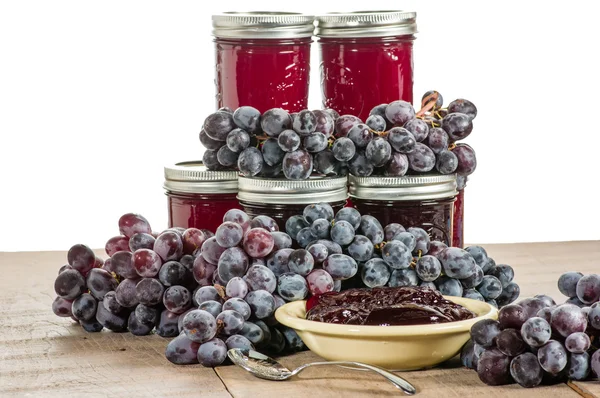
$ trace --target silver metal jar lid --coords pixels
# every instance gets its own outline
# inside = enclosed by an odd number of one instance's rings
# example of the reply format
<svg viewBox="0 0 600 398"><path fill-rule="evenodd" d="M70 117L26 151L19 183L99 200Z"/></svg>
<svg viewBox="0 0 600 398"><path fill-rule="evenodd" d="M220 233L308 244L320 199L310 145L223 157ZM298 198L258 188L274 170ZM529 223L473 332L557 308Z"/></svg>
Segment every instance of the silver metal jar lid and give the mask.
<svg viewBox="0 0 600 398"><path fill-rule="evenodd" d="M417 32L416 17L416 12L399 11L371 11L344 13L333 13L320 15L316 16L317 26L314 34L319 37L343 37L347 38L362 37L376 37L402 35L411 35Z"/></svg>
<svg viewBox="0 0 600 398"><path fill-rule="evenodd" d="M163 187L168 191L184 193L204 193L208 194L217 193L237 193L238 189L238 173L235 171L211 171L206 168L201 161L187 161L164 167L164 173L165 181Z"/></svg>
<svg viewBox="0 0 600 398"><path fill-rule="evenodd" d="M238 199L245 202L254 203L283 204L308 204L322 202L333 202L344 201L348 198L347 187L347 177L312 177L306 180L270 179L240 176L238 182L239 186Z"/></svg>
<svg viewBox="0 0 600 398"><path fill-rule="evenodd" d="M275 12L247 12L243 13L235 12L225 12L227 13L212 15L213 35L220 38L237 38L274 39L297 38L306 38L311 37L314 33L314 16L297 13Z"/></svg>
<svg viewBox="0 0 600 398"><path fill-rule="evenodd" d="M363 177L349 176L349 193L351 198L376 200L406 201L439 199L446 198L452 198L458 194L455 174L448 175L434 175L391 177L378 176L370 177Z"/></svg>

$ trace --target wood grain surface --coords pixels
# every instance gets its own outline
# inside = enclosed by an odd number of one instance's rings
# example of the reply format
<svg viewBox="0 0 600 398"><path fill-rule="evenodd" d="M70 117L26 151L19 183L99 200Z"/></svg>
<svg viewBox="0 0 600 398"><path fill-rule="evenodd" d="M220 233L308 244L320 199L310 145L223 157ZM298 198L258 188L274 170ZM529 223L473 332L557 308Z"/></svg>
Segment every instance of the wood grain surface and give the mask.
<svg viewBox="0 0 600 398"><path fill-rule="evenodd" d="M53 283L59 267L66 263L66 252L0 253L0 397L25 396L120 397L167 396L236 397L323 397L400 396L404 395L384 379L374 374L337 367L310 368L288 382L275 382L260 380L233 366L223 366L214 370L197 365L177 366L165 360L164 353L168 340L155 335L136 337L128 333L88 333L68 318L57 318L50 309L54 298ZM499 263L506 263L515 267L516 279L522 289L521 297L545 293L563 302L555 282L562 272L576 270L585 273L600 272L600 241L576 242L499 245L486 245L487 252ZM593 381L525 389L518 386L489 387L480 382L475 372L461 368L457 358L435 369L407 372L401 374L418 388L418 397L545 397L600 397L600 382ZM309 351L280 358L283 364L291 368L320 359ZM97 251L100 256L106 257L102 251Z"/></svg>

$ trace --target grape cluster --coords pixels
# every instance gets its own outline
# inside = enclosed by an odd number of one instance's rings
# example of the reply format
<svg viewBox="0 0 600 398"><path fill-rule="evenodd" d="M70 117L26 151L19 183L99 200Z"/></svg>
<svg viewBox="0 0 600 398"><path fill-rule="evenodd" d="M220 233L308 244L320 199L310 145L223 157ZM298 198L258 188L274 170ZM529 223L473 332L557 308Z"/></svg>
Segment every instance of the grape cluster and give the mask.
<svg viewBox="0 0 600 398"><path fill-rule="evenodd" d="M360 214L355 208L345 207L334 214L333 209L326 203L308 205L301 215L291 216L286 223L286 232L322 266L335 282L343 281L342 290L350 287L421 286L438 290L444 295L464 297L488 302L496 307L502 307L516 300L520 292L519 286L513 280L515 271L508 265L496 263L481 246L473 246L462 249L448 246L440 241L431 241L427 231L418 227L406 228L396 222L383 227L374 216Z"/></svg>
<svg viewBox="0 0 600 398"><path fill-rule="evenodd" d="M330 109L312 111L306 110L291 114L280 108L269 109L262 114L256 109L250 106L241 106L234 111L228 108L222 108L205 119L200 135L200 140L205 149L203 162L209 170L219 170L228 169L239 170L243 175L273 178L284 176L288 179L295 180L307 179L313 172L326 175L345 175L346 171L342 164L350 158L339 158L334 154L341 153L337 148L341 143L335 143L333 135L336 120L339 116L336 112Z"/></svg>
<svg viewBox="0 0 600 398"><path fill-rule="evenodd" d="M429 91L423 97L421 110L417 113L410 103L400 100L374 107L365 122L352 115L342 115L335 121L335 144L340 146L337 158L348 158L347 163L350 173L356 176L384 175L391 176L402 176L406 174L425 173L433 171L443 174L457 173L459 177L459 189L463 188L468 175L474 172L477 163L474 150L468 144L458 143L472 133L473 121L477 114L477 109L473 103L464 99L457 99L444 108L441 94L436 91Z"/></svg>
<svg viewBox="0 0 600 398"><path fill-rule="evenodd" d="M559 290L569 298L565 303L557 305L548 295L538 295L504 307L499 312L498 321L488 319L477 322L471 329L471 340L462 348L461 359L464 366L477 370L480 380L489 385L511 384L515 382L524 387L534 387L538 385L563 381L568 378L575 380L585 380L593 373L596 377L600 377L600 351L594 345L594 340L600 331L600 276L595 274L586 275L576 272L569 272L562 275L558 281Z"/></svg>

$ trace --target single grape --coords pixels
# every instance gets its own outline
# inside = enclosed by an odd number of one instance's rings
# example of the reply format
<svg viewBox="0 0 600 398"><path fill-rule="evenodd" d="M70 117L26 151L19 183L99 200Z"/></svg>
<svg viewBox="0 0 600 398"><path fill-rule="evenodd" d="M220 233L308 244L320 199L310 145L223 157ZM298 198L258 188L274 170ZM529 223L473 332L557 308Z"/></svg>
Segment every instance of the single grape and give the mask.
<svg viewBox="0 0 600 398"><path fill-rule="evenodd" d="M257 258L265 257L270 254L274 246L274 240L270 232L262 228L251 228L245 235L243 241L243 247L245 251L250 257Z"/></svg>
<svg viewBox="0 0 600 398"><path fill-rule="evenodd" d="M252 265L248 270L246 274L243 279L245 280L248 286L250 291L257 290L265 290L271 293L275 291L277 284L277 278L274 274L268 267L261 265Z"/></svg>
<svg viewBox="0 0 600 398"><path fill-rule="evenodd" d="M233 121L239 128L244 130L250 133L254 133L258 131L260 126L260 120L261 116L260 111L250 106L241 106L234 111L232 117Z"/></svg>
<svg viewBox="0 0 600 398"><path fill-rule="evenodd" d="M542 301L543 302L545 307L548 307L556 305L556 303L554 300L554 299L547 295L543 294L538 294L533 297Z"/></svg>
<svg viewBox="0 0 600 398"><path fill-rule="evenodd" d="M140 280L138 276L136 279L125 279L121 281L115 290L117 302L122 306L128 308L134 307L139 304L136 293L136 286Z"/></svg>
<svg viewBox="0 0 600 398"><path fill-rule="evenodd" d="M222 170L223 168L218 161L217 156L217 151L215 150L210 150L206 149L203 155L202 162L207 168L207 169L212 171L217 170Z"/></svg>
<svg viewBox="0 0 600 398"><path fill-rule="evenodd" d="M374 137L368 144L365 151L365 155L367 159L373 166L378 167L382 167L391 159L392 155L392 147L385 138L379 137Z"/></svg>
<svg viewBox="0 0 600 398"><path fill-rule="evenodd" d="M180 315L172 313L167 310L163 310L161 313L159 322L156 328L156 334L162 337L174 337L179 335L178 323Z"/></svg>
<svg viewBox="0 0 600 398"><path fill-rule="evenodd" d="M237 161L237 156L231 154L238 154L249 146L251 141L250 135L245 131L238 128L231 131L228 135L226 140L226 144L229 152L229 156L233 162L227 166L235 165ZM223 147L222 147L217 154L218 155Z"/></svg>
<svg viewBox="0 0 600 398"><path fill-rule="evenodd" d="M272 218L268 216L262 215L258 215L251 220L250 224L250 228L261 228L265 229L270 232L274 232L279 231L279 227L276 221Z"/></svg>
<svg viewBox="0 0 600 398"><path fill-rule="evenodd" d="M330 204L322 202L323 203L318 203L309 205L304 208L303 213L304 219L311 225L315 220L320 219L325 219L331 222L334 218L334 211Z"/></svg>
<svg viewBox="0 0 600 398"><path fill-rule="evenodd" d="M303 249L294 250L289 256L288 261L288 267L291 272L304 276L308 275L314 267L314 260L311 254L307 250Z"/></svg>
<svg viewBox="0 0 600 398"><path fill-rule="evenodd" d="M578 332L585 332L587 325L587 317L579 307L571 304L563 304L553 310L551 318L551 325L554 331L567 338L570 334Z"/></svg>
<svg viewBox="0 0 600 398"><path fill-rule="evenodd" d="M378 220L374 217L370 215L361 215L361 221L359 231L370 240L374 244L380 244L383 240L384 235L383 228Z"/></svg>
<svg viewBox="0 0 600 398"><path fill-rule="evenodd" d="M97 301L90 293L84 293L78 297L72 302L71 313L74 318L80 321L89 321L95 318L97 306Z"/></svg>
<svg viewBox="0 0 600 398"><path fill-rule="evenodd" d="M312 111L308 110L303 110L298 112L293 119L293 123L292 124L293 130L301 136L306 136L312 133L316 130L317 121L317 117Z"/></svg>
<svg viewBox="0 0 600 398"><path fill-rule="evenodd" d="M592 304L588 313L588 317L589 325L591 325L594 329L599 330L600 330L600 303L594 303L593 306Z"/></svg>
<svg viewBox="0 0 600 398"><path fill-rule="evenodd" d="M443 98L441 94L437 91L433 90L430 90L425 93L422 98L421 103L421 107L424 108L433 102L433 110L440 109L443 105Z"/></svg>
<svg viewBox="0 0 600 398"><path fill-rule="evenodd" d="M191 295L188 289L182 286L170 286L165 290L163 298L163 303L166 309L173 313L180 314L186 311L190 307L191 303Z"/></svg>
<svg viewBox="0 0 600 398"><path fill-rule="evenodd" d="M437 279L441 274L442 268L441 264L437 258L430 255L427 255L420 257L415 266L415 270L417 274L421 280L431 282ZM393 241L387 244L393 243Z"/></svg>
<svg viewBox="0 0 600 398"><path fill-rule="evenodd" d="M420 119L415 118L406 122L402 127L412 133L415 138L417 142L421 142L425 141L428 136L429 132L429 128L428 124L424 121Z"/></svg>
<svg viewBox="0 0 600 398"><path fill-rule="evenodd" d="M252 310L250 306L247 302L240 298L236 297L233 297L226 300L222 307L222 310L229 310L234 311L240 314L246 321L250 318Z"/></svg>
<svg viewBox="0 0 600 398"><path fill-rule="evenodd" d="M306 276L307 285L309 290L312 295L317 295L333 291L334 285L333 279L329 273L322 269L315 269Z"/></svg>
<svg viewBox="0 0 600 398"><path fill-rule="evenodd" d="M154 328L159 319L158 309L142 304L136 306L134 312L137 320L141 323L145 325L150 326L150 330Z"/></svg>
<svg viewBox="0 0 600 398"><path fill-rule="evenodd" d="M178 260L183 254L183 242L180 235L173 231L165 231L159 235L156 239L153 250L165 261L174 260Z"/></svg>
<svg viewBox="0 0 600 398"><path fill-rule="evenodd" d="M159 270L158 277L161 283L166 287L177 285L187 285L191 282L192 276L188 269L179 262L175 261L166 261Z"/></svg>
<svg viewBox="0 0 600 398"><path fill-rule="evenodd" d="M331 224L328 220L324 219L317 219L312 223L311 227L311 231L313 235L320 239L325 239L329 237Z"/></svg>
<svg viewBox="0 0 600 398"><path fill-rule="evenodd" d="M462 113L467 115L471 120L475 118L477 114L477 109L472 102L465 99L458 99L453 101L449 104L447 109L449 113Z"/></svg>
<svg viewBox="0 0 600 398"><path fill-rule="evenodd" d="M374 170L374 166L370 163L362 152L356 152L355 156L348 162L348 166L351 174L357 176L363 177L370 176Z"/></svg>
<svg viewBox="0 0 600 398"><path fill-rule="evenodd" d="M336 170L337 162L333 154L330 150L324 150L324 151L316 153L313 160L315 170L319 173L325 175L336 174Z"/></svg>
<svg viewBox="0 0 600 398"><path fill-rule="evenodd" d="M308 285L306 279L300 275L290 272L281 275L278 279L277 290L280 296L287 301L293 301L305 299L308 294Z"/></svg>
<svg viewBox="0 0 600 398"><path fill-rule="evenodd" d="M125 278L134 278L138 276L138 275L133 263L133 256L131 252L127 251L121 251L114 254L111 258L112 267L117 274Z"/></svg>
<svg viewBox="0 0 600 398"><path fill-rule="evenodd" d="M290 271L288 266L289 256L294 250L290 248L285 248L277 251L267 258L266 265L274 274L277 277L282 274Z"/></svg>
<svg viewBox="0 0 600 398"><path fill-rule="evenodd" d="M329 252L326 246L322 244L315 244L309 246L311 247L307 247L308 252L309 252L313 259L315 264L320 264L328 257L329 253Z"/></svg>
<svg viewBox="0 0 600 398"><path fill-rule="evenodd" d="M297 242L298 244L301 248L305 248L311 243L317 240L317 237L312 233L312 229L310 227L306 227L299 231L296 237Z"/></svg>
<svg viewBox="0 0 600 398"><path fill-rule="evenodd" d="M338 161L343 162L351 160L354 156L356 152L356 148L354 142L350 139L346 137L342 137L335 140L331 150L334 156Z"/></svg>
<svg viewBox="0 0 600 398"><path fill-rule="evenodd" d="M244 232L242 226L236 223L232 222L225 222L219 226L216 231L215 236L217 243L224 248L228 248L236 246L242 241Z"/></svg>
<svg viewBox="0 0 600 398"><path fill-rule="evenodd" d="M251 343L255 345L259 345L263 343L265 336L263 329L254 323L248 321L244 323L241 332L240 330L239 335L246 337Z"/></svg>
<svg viewBox="0 0 600 398"><path fill-rule="evenodd" d="M504 289L510 283L511 283L514 277L514 272L513 268L508 265L503 264L499 264L492 267L488 270L487 274L494 276L499 279L501 283Z"/></svg>
<svg viewBox="0 0 600 398"><path fill-rule="evenodd" d="M354 144L355 148L366 148L373 138L373 134L369 125L364 124L360 123L355 125L349 130L347 138L351 140ZM385 120L383 120L383 125L385 129ZM385 130L379 130L373 129L380 132Z"/></svg>
<svg viewBox="0 0 600 398"><path fill-rule="evenodd" d="M475 288L479 285L480 285L483 280L484 276L484 273L481 267L477 266L475 268L475 272L470 276L466 278L460 280L460 281L464 288L468 289ZM485 299L488 300L490 299Z"/></svg>
<svg viewBox="0 0 600 398"><path fill-rule="evenodd" d="M182 324L183 330L186 336L192 341L199 343L204 343L214 338L217 332L217 322L214 316L208 312L203 310L194 310L187 313L184 318Z"/></svg>
<svg viewBox="0 0 600 398"><path fill-rule="evenodd" d="M106 294L99 304L103 305L107 311L111 312L111 313L116 315L120 315L126 311L125 307L121 306L116 299L116 295L115 291L111 291ZM160 300L162 300L162 296L161 294Z"/></svg>
<svg viewBox="0 0 600 398"><path fill-rule="evenodd" d="M225 214L223 218L223 222L233 222L241 225L245 233L249 228L251 220L249 216L243 211L238 209L229 209ZM208 238L211 236L207 236L202 242ZM202 230L205 231L207 230Z"/></svg>
<svg viewBox="0 0 600 398"><path fill-rule="evenodd" d="M451 296L462 297L463 293L463 288L459 280L445 277L441 277L436 280L438 291L444 295Z"/></svg>
<svg viewBox="0 0 600 398"><path fill-rule="evenodd" d="M539 364L544 370L552 375L557 375L566 367L568 360L567 352L561 343L555 340L549 340L546 344L539 348L537 353Z"/></svg>
<svg viewBox="0 0 600 398"><path fill-rule="evenodd" d="M437 171L443 174L450 174L455 172L458 166L458 159L454 153L448 150L446 150L437 154L436 167Z"/></svg>
<svg viewBox="0 0 600 398"><path fill-rule="evenodd" d="M396 223L389 223L384 229L384 240L387 242L393 240L394 237L397 233L406 231L404 227L400 224Z"/></svg>
<svg viewBox="0 0 600 398"><path fill-rule="evenodd" d="M408 249L411 253L416 250L415 249L417 244L417 240L415 236L411 232L405 231L400 231L396 233L392 239L394 241L398 241L403 243Z"/></svg>
<svg viewBox="0 0 600 398"><path fill-rule="evenodd" d="M282 131L292 128L292 120L288 112L283 109L279 108L274 108L266 111L262 116L261 121L261 125L262 129L268 136L273 137L277 137Z"/></svg>
<svg viewBox="0 0 600 398"><path fill-rule="evenodd" d="M254 347L252 343L245 337L240 335L233 335L226 339L226 345L228 349L238 348L244 350L250 350L254 349Z"/></svg>
<svg viewBox="0 0 600 398"><path fill-rule="evenodd" d="M60 317L73 317L72 308L72 300L67 300L59 296L57 296L53 302L52 309L55 314Z"/></svg>
<svg viewBox="0 0 600 398"><path fill-rule="evenodd" d="M216 112L211 114L204 120L203 128L208 136L214 140L221 141L225 141L227 136L229 132L235 128L235 126L232 115L230 113L221 111Z"/></svg>
<svg viewBox="0 0 600 398"><path fill-rule="evenodd" d="M389 176L393 176L400 177L405 175L408 171L409 163L407 156L403 154L397 152L393 152L390 162L386 165L385 175Z"/></svg>
<svg viewBox="0 0 600 398"><path fill-rule="evenodd" d="M139 249L153 249L155 241L155 238L151 234L143 233L136 233L130 238L129 243L130 252L134 252Z"/></svg>
<svg viewBox="0 0 600 398"><path fill-rule="evenodd" d="M204 129L202 129L199 134L199 139L203 147L207 149L207 150L216 151L224 145L225 143L222 141L215 140L209 137Z"/></svg>
<svg viewBox="0 0 600 398"><path fill-rule="evenodd" d="M591 341L589 337L586 333L580 332L576 332L571 334L566 338L565 343L565 347L570 353L580 354L585 352L589 349L591 345Z"/></svg>
<svg viewBox="0 0 600 398"><path fill-rule="evenodd" d="M74 269L78 271L83 275L86 275L94 266L96 259L94 252L88 247L82 244L76 244L70 248L67 254L68 264Z"/></svg>
<svg viewBox="0 0 600 398"><path fill-rule="evenodd" d="M232 151L228 146L222 146L217 152L217 159L220 164L225 167L232 167L236 165L240 153Z"/></svg>
<svg viewBox="0 0 600 398"><path fill-rule="evenodd" d="M365 124L368 128L373 130L377 132L383 132L385 131L387 126L387 122L383 116L379 115L370 115L366 120ZM348 135L350 137L351 133L350 131Z"/></svg>
<svg viewBox="0 0 600 398"><path fill-rule="evenodd" d="M491 348L486 350L478 358L477 372L481 381L488 385L500 385L509 384L511 381L510 367L511 359L505 355L496 348Z"/></svg>
<svg viewBox="0 0 600 398"><path fill-rule="evenodd" d="M549 341L551 337L552 333L551 327L548 321L538 316L535 316L530 318L522 325L521 330L521 334L525 342L529 345L533 347L539 347L543 345Z"/></svg>
<svg viewBox="0 0 600 398"><path fill-rule="evenodd" d="M330 231L332 241L342 246L348 245L353 241L355 234L355 227L347 221L342 220L335 222Z"/></svg>
<svg viewBox="0 0 600 398"><path fill-rule="evenodd" d="M129 314L125 315L120 315L114 314L110 312L106 309L104 305L97 305L96 312L96 320L104 327L114 332L122 332L127 330L127 326L128 318Z"/></svg>
<svg viewBox="0 0 600 398"><path fill-rule="evenodd" d="M385 109L385 113L386 119L390 121L393 124L401 126L410 120L415 118L416 113L412 105L408 102L400 100L390 102Z"/></svg>
<svg viewBox="0 0 600 398"><path fill-rule="evenodd" d="M355 260L351 257L347 255L343 254L331 254L323 263L323 269L329 273L334 280L346 280L352 277L357 273L358 269L358 265Z"/></svg>
<svg viewBox="0 0 600 398"><path fill-rule="evenodd" d="M301 143L301 139L299 135L293 130L285 130L277 137L277 142L281 150L285 152L292 152L298 149ZM319 134L324 138L323 134ZM316 136L320 133L315 133Z"/></svg>
<svg viewBox="0 0 600 398"><path fill-rule="evenodd" d="M284 338L287 351L294 352L302 351L305 347L303 342L294 329L290 328L286 326L281 325L277 328L282 332Z"/></svg>
<svg viewBox="0 0 600 398"><path fill-rule="evenodd" d="M438 241L431 241L430 243L430 247L428 253L430 255L432 255L438 257L442 250L447 248L448 247L445 243Z"/></svg>
<svg viewBox="0 0 600 398"><path fill-rule="evenodd" d="M118 283L111 273L103 269L92 269L88 274L85 283L90 292L96 299L101 300L104 298L107 293L117 288ZM81 282L77 281L77 286L80 286ZM68 283L65 287L71 286ZM68 271L66 271L60 274L62 275ZM78 280L77 276L74 277Z"/></svg>
<svg viewBox="0 0 600 398"><path fill-rule="evenodd" d="M272 294L265 290L257 290L255 291L250 291L246 296L245 300L249 305L251 309L254 316L259 319L264 319L270 317L274 313L275 307L275 300Z"/></svg>
<svg viewBox="0 0 600 398"><path fill-rule="evenodd" d="M469 145L462 143L455 145L457 146L450 151L456 155L458 162L456 172L457 174L467 176L471 174L475 171L477 164L476 156L474 151Z"/></svg>
<svg viewBox="0 0 600 398"><path fill-rule="evenodd" d="M313 168L313 159L310 153L300 149L293 152L286 153L283 158L282 169L284 174L287 179L296 180L303 180L309 177Z"/></svg>
<svg viewBox="0 0 600 398"><path fill-rule="evenodd" d="M533 317L543 308L545 308L545 304L542 300L535 298L529 298L522 300L518 303L524 310L526 314L527 318Z"/></svg>
<svg viewBox="0 0 600 398"><path fill-rule="evenodd" d="M193 364L198 363L198 353L200 344L189 339L185 333L182 333L170 341L167 346L165 352L165 356L170 362L178 365Z"/></svg>
<svg viewBox="0 0 600 398"><path fill-rule="evenodd" d="M496 338L501 331L500 326L498 321L490 319L484 319L473 324L470 331L471 337L473 341L485 348L490 348L494 346Z"/></svg>
<svg viewBox="0 0 600 398"><path fill-rule="evenodd" d="M220 278L226 283L233 277L243 277L249 266L249 258L242 248L236 247L231 247L224 251L219 260L217 271Z"/></svg>
<svg viewBox="0 0 600 398"><path fill-rule="evenodd" d="M511 303L515 301L519 297L520 291L520 287L516 283L512 282L502 289L502 293L496 299L499 306L502 307Z"/></svg>
<svg viewBox="0 0 600 398"><path fill-rule="evenodd" d="M351 115L343 115L335 120L335 135L337 138L342 137L346 137L351 129L356 125L363 122L358 117Z"/></svg>
<svg viewBox="0 0 600 398"><path fill-rule="evenodd" d="M151 234L152 230L149 223L147 219L142 216L138 214L131 213L127 213L120 217L118 224L120 233L130 239L134 234L139 233L144 233Z"/></svg>
<svg viewBox="0 0 600 398"><path fill-rule="evenodd" d="M456 141L461 140L469 136L473 129L473 125L471 119L468 115L461 113L456 112L454 113L450 113L442 118L442 127L446 132L449 136L451 140Z"/></svg>
<svg viewBox="0 0 600 398"><path fill-rule="evenodd" d="M581 353L574 353L570 355L568 366L568 375L569 379L578 380L584 380L588 378L590 371L590 355L586 352Z"/></svg>
<svg viewBox="0 0 600 398"><path fill-rule="evenodd" d="M437 127L430 129L427 140L427 143L431 150L436 154L438 154L444 151L448 150L449 144L450 139L447 133L441 128Z"/></svg>
<svg viewBox="0 0 600 398"><path fill-rule="evenodd" d="M328 254L328 255L333 254L340 254L344 253L340 245L330 240L323 239L319 239L309 244L306 248L306 249L310 251L311 246L319 244L324 246L327 248Z"/></svg>
<svg viewBox="0 0 600 398"><path fill-rule="evenodd" d="M400 242L402 241L393 240L384 245L381 251L383 261L389 266L394 269L404 269L409 268L413 258L411 253L404 243Z"/></svg>
<svg viewBox="0 0 600 398"><path fill-rule="evenodd" d="M417 141L413 134L406 129L401 127L395 127L389 130L387 138L389 143L393 149L397 152L404 154L408 154L414 152L417 145Z"/></svg>
<svg viewBox="0 0 600 398"><path fill-rule="evenodd" d="M339 116L336 111L330 110L314 110L313 113L316 118L316 122L315 131L324 135L328 138L334 131L334 125L335 121ZM333 112L335 112L335 118L334 116Z"/></svg>
<svg viewBox="0 0 600 398"><path fill-rule="evenodd" d="M206 286L210 284L217 268L217 266L213 264L208 263L201 255L195 258L193 266L193 276L197 283L201 286Z"/></svg>
<svg viewBox="0 0 600 398"><path fill-rule="evenodd" d="M369 116L374 115L378 115L384 118L385 120L385 109L387 108L388 104L386 103L382 103L372 108L369 114Z"/></svg>
<svg viewBox="0 0 600 398"><path fill-rule="evenodd" d="M510 357L514 357L526 351L527 347L526 343L521 336L521 334L518 330L509 328L501 331L496 337L496 345L499 350L504 354Z"/></svg>
<svg viewBox="0 0 600 398"><path fill-rule="evenodd" d="M391 273L389 268L387 264L382 259L378 258L372 258L363 265L361 269L361 278L363 282L366 286L371 288L385 286L390 279Z"/></svg>
<svg viewBox="0 0 600 398"><path fill-rule="evenodd" d="M56 294L66 300L73 300L80 296L85 291L86 285L85 279L83 277L76 269L70 269L64 271L58 275L55 281L54 286ZM90 273L95 270L103 271L99 269L92 269Z"/></svg>
<svg viewBox="0 0 600 398"><path fill-rule="evenodd" d="M309 227L310 225L303 216L298 215L294 215L287 219L285 226L285 229L288 235L292 237L292 239L296 239L297 234L301 229Z"/></svg>
<svg viewBox="0 0 600 398"><path fill-rule="evenodd" d="M388 282L388 286L392 287L407 286L418 286L420 282L416 273L413 269L393 269Z"/></svg>
<svg viewBox="0 0 600 398"><path fill-rule="evenodd" d="M474 344L472 340L468 340L465 344L461 350L460 356L461 364L465 367L469 369L476 370L477 366L478 359L474 352L474 347L473 349Z"/></svg>
<svg viewBox="0 0 600 398"><path fill-rule="evenodd" d="M576 297L577 295L576 288L579 281L583 276L583 274L579 272L566 272L561 275L558 280L558 288L560 292L564 295L568 297Z"/></svg>
<svg viewBox="0 0 600 398"><path fill-rule="evenodd" d="M359 262L363 262L368 260L372 258L374 251L374 246L370 239L365 236L361 235L355 235L354 239L346 249L349 255L354 259Z"/></svg>
<svg viewBox="0 0 600 398"><path fill-rule="evenodd" d="M592 304L596 302L600 301L600 275L596 274L589 274L581 277L577 283L576 290L576 294L579 300L585 304Z"/></svg>
<svg viewBox="0 0 600 398"><path fill-rule="evenodd" d="M226 286L226 293L227 297L231 297L244 298L249 290L248 284L246 282L242 277L232 277L228 282Z"/></svg>
<svg viewBox="0 0 600 398"><path fill-rule="evenodd" d="M261 148L263 159L267 165L272 166L281 163L286 153L280 147L277 139L273 138L268 138L263 144Z"/></svg>
<svg viewBox="0 0 600 398"><path fill-rule="evenodd" d="M520 330L523 325L527 319L527 315L521 306L516 304L511 304L504 307L500 309L498 316L498 321L500 325L501 329L513 328Z"/></svg>
<svg viewBox="0 0 600 398"><path fill-rule="evenodd" d="M143 248L135 251L132 256L130 260L137 274L142 277L147 277L151 278L157 275L162 265L162 260L157 253L150 249Z"/></svg>
<svg viewBox="0 0 600 398"><path fill-rule="evenodd" d="M481 283L477 286L477 290L487 299L496 299L501 294L502 290L502 285L500 281L496 277L489 275L485 275L483 278Z"/></svg>
<svg viewBox="0 0 600 398"><path fill-rule="evenodd" d="M252 177L256 175L261 172L263 163L263 156L262 152L258 149L254 147L248 147L241 152L238 158L237 165L239 170L241 174L247 177Z"/></svg>
<svg viewBox="0 0 600 398"><path fill-rule="evenodd" d="M79 321L80 324L85 331L89 333L93 333L102 331L104 327L95 317L94 318L88 321Z"/></svg>
<svg viewBox="0 0 600 398"><path fill-rule="evenodd" d="M233 310L223 310L216 318L217 323L218 333L222 333L229 336L239 333L242 329L244 324L244 317L239 313Z"/></svg>
<svg viewBox="0 0 600 398"><path fill-rule="evenodd" d="M510 373L514 380L522 387L531 388L537 386L542 382L543 370L541 367L535 354L529 352L525 352L512 359L510 366Z"/></svg>
<svg viewBox="0 0 600 398"><path fill-rule="evenodd" d="M413 151L407 154L407 157L409 161L409 168L414 171L419 172L428 172L432 170L435 166L436 162L436 157L432 150L424 144L417 142L415 147Z"/></svg>
<svg viewBox="0 0 600 398"><path fill-rule="evenodd" d="M445 274L452 278L463 279L473 275L476 271L476 263L472 256L466 251L462 249L454 247L448 247L440 252L438 258L442 265Z"/></svg>
<svg viewBox="0 0 600 398"><path fill-rule="evenodd" d="M416 227L411 227L406 230L414 236L415 236L416 242L414 249L412 250L415 255L423 255L428 253L430 245L430 238L428 234L424 229Z"/></svg>

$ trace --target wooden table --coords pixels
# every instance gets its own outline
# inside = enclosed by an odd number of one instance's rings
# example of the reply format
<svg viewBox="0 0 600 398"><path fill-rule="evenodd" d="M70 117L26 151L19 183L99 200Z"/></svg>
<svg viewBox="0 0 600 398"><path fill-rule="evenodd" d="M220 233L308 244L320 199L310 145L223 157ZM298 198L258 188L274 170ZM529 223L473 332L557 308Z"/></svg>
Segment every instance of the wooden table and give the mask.
<svg viewBox="0 0 600 398"><path fill-rule="evenodd" d="M397 397L404 395L380 377L368 373L334 367L310 368L294 379L286 382L274 382L257 379L234 366L225 366L214 369L204 368L199 365L177 366L165 360L164 351L168 340L155 335L136 337L128 333L87 333L69 319L55 317L50 308L54 297L53 282L59 267L67 262L65 252L17 253L0 253L0 397L21 396L102 397L177 396L228 397L350 397L357 396ZM576 270L585 273L600 272L600 241L501 245L486 245L488 252L497 262L510 264L515 268L517 281L522 289L522 297L545 292L560 301L564 301L556 287L556 280L563 271ZM599 381L581 382L526 389L516 386L488 387L479 381L476 372L462 368L456 358L435 369L408 372L403 375L417 387L419 397L545 397L600 397ZM320 359L309 351L281 358L283 364L291 367Z"/></svg>

